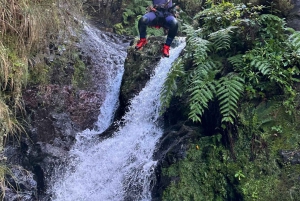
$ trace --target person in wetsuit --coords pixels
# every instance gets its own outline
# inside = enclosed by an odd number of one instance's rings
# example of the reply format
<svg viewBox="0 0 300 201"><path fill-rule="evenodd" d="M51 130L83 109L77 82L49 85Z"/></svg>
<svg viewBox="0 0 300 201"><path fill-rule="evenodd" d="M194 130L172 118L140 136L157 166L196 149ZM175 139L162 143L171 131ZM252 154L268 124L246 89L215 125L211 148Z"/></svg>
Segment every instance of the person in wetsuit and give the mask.
<svg viewBox="0 0 300 201"><path fill-rule="evenodd" d="M172 4L173 6L172 0L152 0L153 5L154 6L150 7L150 12L146 13L145 15L141 17L138 23L138 28L140 36L140 40L138 41L136 47L134 48L138 50L140 49L147 44L147 38L146 40L147 31L146 33L147 27L148 26L157 26L166 28L168 31L167 38L165 44L163 45L162 52L163 56L168 57L169 57L169 52L170 46L178 31L178 22L174 15L172 13L170 9L172 9Z"/></svg>

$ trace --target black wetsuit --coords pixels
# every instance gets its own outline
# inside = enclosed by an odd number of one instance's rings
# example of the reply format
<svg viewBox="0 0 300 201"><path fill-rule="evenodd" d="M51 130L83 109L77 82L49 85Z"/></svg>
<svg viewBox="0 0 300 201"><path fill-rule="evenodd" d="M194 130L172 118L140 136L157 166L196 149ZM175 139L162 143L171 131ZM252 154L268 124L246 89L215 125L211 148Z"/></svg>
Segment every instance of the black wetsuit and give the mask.
<svg viewBox="0 0 300 201"><path fill-rule="evenodd" d="M168 4L167 5L165 4L169 1L167 0L152 0L153 4L157 11L156 12L152 11L147 13L143 16L140 19L138 25L139 32L140 34L140 38L146 38L147 32L146 33L147 27L148 26L161 26L167 29L168 29L168 33L166 43L166 45L170 46L178 31L178 22L174 15L168 10L168 9L172 7L172 0L170 0Z"/></svg>

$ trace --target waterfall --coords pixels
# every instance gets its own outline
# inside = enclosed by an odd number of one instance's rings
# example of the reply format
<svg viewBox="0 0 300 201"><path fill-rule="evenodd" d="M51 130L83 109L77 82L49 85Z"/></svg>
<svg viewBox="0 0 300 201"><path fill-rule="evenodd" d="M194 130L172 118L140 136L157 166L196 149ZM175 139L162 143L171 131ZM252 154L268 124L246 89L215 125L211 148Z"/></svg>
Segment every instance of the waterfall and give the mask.
<svg viewBox="0 0 300 201"><path fill-rule="evenodd" d="M111 137L96 143L85 143L93 140L83 142L80 140L86 136L93 136L94 133L99 133L99 131L88 130L80 133L76 144L70 152L74 159L67 173L59 181L54 184L53 191L53 200L60 201L111 201L134 200L151 200L151 180L156 163L152 157L156 144L163 132L161 127L158 124L160 101L159 102L161 88L173 61L177 58L184 47L186 43L182 42L178 47L171 49L170 58L162 58L155 70L154 74L141 92L130 101L130 105L128 111L123 118L119 128ZM107 94L108 99L106 99L100 110L111 111L109 112L101 112L101 115L112 115L118 98L116 94L117 88L112 86L109 92L111 96ZM101 119L107 119L105 125L110 124L112 116L99 116L98 127L104 128ZM115 78L119 81L119 78Z"/></svg>
<svg viewBox="0 0 300 201"><path fill-rule="evenodd" d="M96 86L98 91L105 96L105 98L100 109L100 114L94 130L86 130L79 135L86 137L101 133L109 127L112 122L115 110L118 105L118 96L122 78L124 70L124 62L127 55L126 49L130 43L119 42L121 39L112 34L108 33L104 33L98 29L91 26L87 24L84 24L84 30L81 45L82 50L90 57L91 57L90 61L93 66L99 66L92 72L98 86Z"/></svg>

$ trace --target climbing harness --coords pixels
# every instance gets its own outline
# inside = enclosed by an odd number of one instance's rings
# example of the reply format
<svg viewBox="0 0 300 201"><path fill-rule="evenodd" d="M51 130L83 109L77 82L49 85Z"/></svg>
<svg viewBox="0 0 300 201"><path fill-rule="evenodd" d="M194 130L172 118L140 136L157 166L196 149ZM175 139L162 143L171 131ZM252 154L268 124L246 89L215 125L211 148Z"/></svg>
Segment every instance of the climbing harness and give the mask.
<svg viewBox="0 0 300 201"><path fill-rule="evenodd" d="M156 17L156 21L152 27L156 28L158 29L162 27L164 28L164 32L167 33L168 29L165 27L164 26L165 22L165 18L170 15L172 15L175 17L179 16L178 15L174 9L178 4L179 3L176 3L169 8L167 8L167 7L171 0L168 0L166 3L158 5L149 6L148 8L148 12L152 12L155 13Z"/></svg>

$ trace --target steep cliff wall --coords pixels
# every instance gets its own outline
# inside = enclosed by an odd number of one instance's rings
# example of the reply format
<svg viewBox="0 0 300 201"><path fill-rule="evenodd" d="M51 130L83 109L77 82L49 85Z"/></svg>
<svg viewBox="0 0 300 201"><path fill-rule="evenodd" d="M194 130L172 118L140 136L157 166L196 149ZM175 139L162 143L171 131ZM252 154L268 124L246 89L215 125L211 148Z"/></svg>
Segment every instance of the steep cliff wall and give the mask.
<svg viewBox="0 0 300 201"><path fill-rule="evenodd" d="M124 8L122 8L122 2L124 2L124 0L87 0L84 4L84 8L90 19L92 23L101 29L103 29L108 31L112 31L112 29L113 25L122 21L122 15Z"/></svg>
<svg viewBox="0 0 300 201"><path fill-rule="evenodd" d="M289 26L293 28L298 31L300 31L300 0L292 0L292 2L294 6L288 13L287 17L287 21L288 25Z"/></svg>

